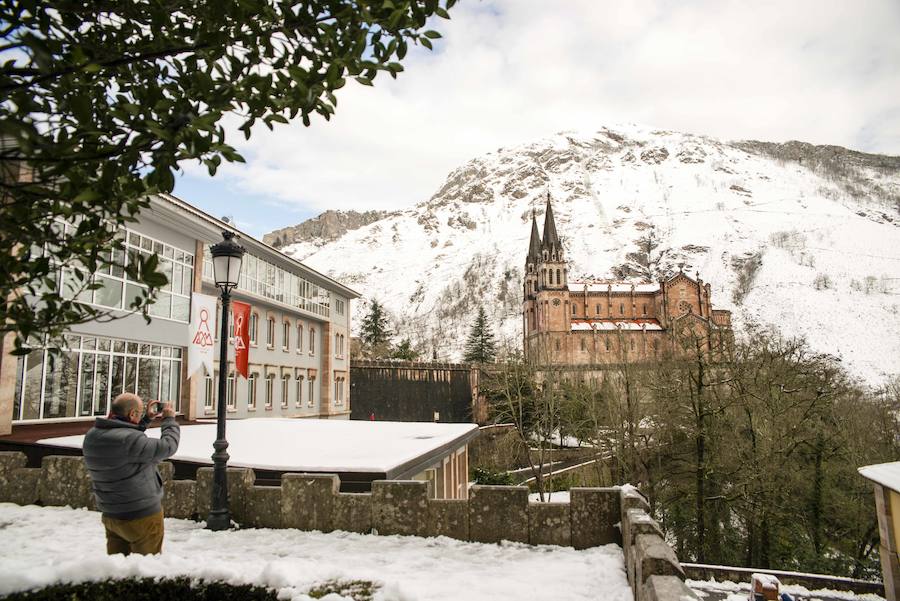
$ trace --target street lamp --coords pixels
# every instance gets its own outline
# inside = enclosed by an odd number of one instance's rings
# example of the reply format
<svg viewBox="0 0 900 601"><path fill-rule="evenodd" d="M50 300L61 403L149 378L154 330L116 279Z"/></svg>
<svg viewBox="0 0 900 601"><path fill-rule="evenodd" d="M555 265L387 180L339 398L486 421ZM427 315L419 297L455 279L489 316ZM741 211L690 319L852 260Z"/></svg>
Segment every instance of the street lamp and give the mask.
<svg viewBox="0 0 900 601"><path fill-rule="evenodd" d="M228 505L227 474L226 469L228 459L226 433L226 394L228 323L231 291L238 285L244 248L234 240L234 232L223 231L223 241L211 247L214 280L216 285L221 291L222 310L220 340L217 424L217 437L213 445L214 451L212 458L214 466L211 505L207 521L207 528L214 531L230 529L230 515Z"/></svg>

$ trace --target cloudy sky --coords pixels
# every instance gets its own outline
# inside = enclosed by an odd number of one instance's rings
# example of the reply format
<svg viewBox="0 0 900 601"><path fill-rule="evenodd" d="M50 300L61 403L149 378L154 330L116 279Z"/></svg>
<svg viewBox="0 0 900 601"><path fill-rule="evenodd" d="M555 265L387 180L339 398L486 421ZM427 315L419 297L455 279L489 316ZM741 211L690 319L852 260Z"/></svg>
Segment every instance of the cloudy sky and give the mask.
<svg viewBox="0 0 900 601"><path fill-rule="evenodd" d="M429 198L451 169L478 155L566 130L594 131L605 125L630 122L730 139L801 140L894 155L900 154L900 8L898 0L681 1L669 0L462 0L451 12L451 21L437 19L433 26L443 34L432 53L420 47L407 54L404 73L395 81L381 74L372 88L350 83L338 93L337 115L329 122L316 119L308 129L298 121L270 132L261 128L248 143L238 133L229 138L248 160L246 165L225 167L214 179L190 165L178 182L175 193L213 214L233 216L244 230L256 235L299 222L328 209L400 208Z"/></svg>

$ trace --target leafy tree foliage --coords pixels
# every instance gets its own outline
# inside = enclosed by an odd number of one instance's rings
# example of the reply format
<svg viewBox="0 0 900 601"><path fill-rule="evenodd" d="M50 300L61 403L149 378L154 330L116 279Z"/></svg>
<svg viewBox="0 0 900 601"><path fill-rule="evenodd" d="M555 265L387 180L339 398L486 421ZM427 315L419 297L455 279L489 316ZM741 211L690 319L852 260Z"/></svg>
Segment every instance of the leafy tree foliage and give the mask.
<svg viewBox="0 0 900 601"><path fill-rule="evenodd" d="M464 353L464 361L472 363L490 363L494 361L496 357L497 351L495 338L489 323L488 324L486 313L483 307L479 307L479 311L475 321L472 326L466 345Z"/></svg>
<svg viewBox="0 0 900 601"><path fill-rule="evenodd" d="M198 161L214 175L222 162L244 161L227 140L223 122L228 118L248 139L259 123L270 129L298 117L307 127L316 115L329 119L337 106L336 92L350 80L369 86L381 71L397 77L410 43L430 47L439 34L425 28L430 16L444 17L457 0L383 0L280 2L268 0L234 0L177 4L131 0L97 3L23 0L0 5L0 99L0 332L16 331L18 347L31 335L59 336L68 326L101 317L117 316L80 301L81 294L99 286L91 275L104 268L125 269L148 289L131 307L144 310L166 278L149 259L137 257L123 266L117 257L122 247L118 232L148 205L147 195L172 192L175 173L184 161ZM61 264L71 270L78 289L60 291L56 275ZM68 221L75 226L61 235L58 222Z"/></svg>

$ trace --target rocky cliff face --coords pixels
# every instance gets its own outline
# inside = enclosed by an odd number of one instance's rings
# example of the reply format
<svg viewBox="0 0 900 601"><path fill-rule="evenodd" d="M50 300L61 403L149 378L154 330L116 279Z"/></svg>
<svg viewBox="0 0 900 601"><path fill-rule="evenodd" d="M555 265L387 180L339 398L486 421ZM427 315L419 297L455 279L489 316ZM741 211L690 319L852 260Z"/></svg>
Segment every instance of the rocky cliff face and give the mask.
<svg viewBox="0 0 900 601"><path fill-rule="evenodd" d="M620 125L589 133L567 133L479 157L454 170L431 198L410 209L358 220L363 225L325 230L325 216L269 235L287 240L283 250L363 293L363 300L355 302L354 324L359 324L370 299L379 298L391 314L395 331L429 356L434 348L440 358L459 359L468 329L480 305L484 305L499 336L511 346L520 345L522 276L533 209L541 217L547 192L552 196L558 227L570 261L571 278L603 278L640 273L641 240L651 233L658 244L653 268L660 272L680 268L695 272L712 285L714 306L732 310L739 335L751 325L773 326L787 335L805 336L814 349L841 357L860 376L874 382L900 369L900 220L900 159L805 143L726 142L708 137Z"/></svg>
<svg viewBox="0 0 900 601"><path fill-rule="evenodd" d="M283 228L264 235L263 242L279 248L289 245L300 245L307 244L312 250L337 239L345 234L386 217L389 213L385 211L372 210L363 212L353 211L339 211L329 210L312 219L303 222L297 225Z"/></svg>

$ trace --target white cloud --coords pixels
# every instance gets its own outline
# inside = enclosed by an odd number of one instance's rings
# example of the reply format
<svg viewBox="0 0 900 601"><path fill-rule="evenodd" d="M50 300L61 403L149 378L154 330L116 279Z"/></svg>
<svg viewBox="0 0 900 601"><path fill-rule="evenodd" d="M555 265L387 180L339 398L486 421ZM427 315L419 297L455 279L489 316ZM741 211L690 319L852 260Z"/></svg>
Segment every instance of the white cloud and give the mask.
<svg viewBox="0 0 900 601"><path fill-rule="evenodd" d="M633 121L729 139L800 140L846 146L868 151L900 155L900 4L894 0L757 2L717 1L681 3L658 0L638 0L625 2L520 0L467 1L452 9L452 20L435 22L444 35L434 54L419 48L410 52L398 81L380 74L373 89L350 84L338 94L337 115L329 122L318 120L308 129L298 122L269 132L261 128L246 144L238 134L233 135L249 164L223 168L224 174L256 194L302 209L403 207L429 198L450 170L479 154L567 129L594 130L608 124Z"/></svg>

